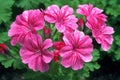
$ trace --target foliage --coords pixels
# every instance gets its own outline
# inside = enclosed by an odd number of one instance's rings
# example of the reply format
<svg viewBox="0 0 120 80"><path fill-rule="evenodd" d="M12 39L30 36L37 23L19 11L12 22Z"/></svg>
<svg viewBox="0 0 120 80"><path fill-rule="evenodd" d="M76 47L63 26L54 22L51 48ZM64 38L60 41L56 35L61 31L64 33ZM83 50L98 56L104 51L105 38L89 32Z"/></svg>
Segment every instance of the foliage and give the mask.
<svg viewBox="0 0 120 80"><path fill-rule="evenodd" d="M6 55L1 55L0 53L0 62L5 68L12 67L15 69L26 69L26 65L22 64L19 53L19 45L16 47L11 46L10 43L10 39L7 35L8 30L10 27L11 21L12 23L15 19L16 15L19 15L23 10L32 9L37 9L35 8L43 9L46 7L50 6L52 4L56 4L60 6L67 4L68 5L74 8L74 10L76 10L79 4L88 4L90 3L97 7L98 7L104 10L104 13L107 14L108 18L108 25L112 25L114 27L115 31L114 38L114 42L109 52L103 53L98 49L96 48L93 53L93 58L92 62L83 64L85 65L83 69L78 71L74 71L70 69L65 69L58 63L52 64L51 62L50 66L51 66L49 71L45 73L35 72L28 70L28 71L24 73L24 80L62 80L79 80L89 76L90 72L100 68L100 64L99 66L98 61L104 54L106 54L111 57L114 61L120 61L120 30L119 26L120 18L120 1L118 0L80 0L73 0L69 1L65 0L11 0L3 1L5 0L0 0L0 43L5 43L8 45L9 49L10 52L7 52ZM56 35L53 39L55 40L59 39ZM53 27L52 24L51 27ZM59 32L58 35L60 35ZM17 12L18 11L20 12Z"/></svg>
<svg viewBox="0 0 120 80"><path fill-rule="evenodd" d="M36 1L32 0L16 0L16 6L19 7L26 9L37 8L38 7L40 2L42 1L38 0L34 0Z"/></svg>
<svg viewBox="0 0 120 80"><path fill-rule="evenodd" d="M4 42L9 40L9 38L7 34L7 32L2 32L0 35L0 43L4 43Z"/></svg>
<svg viewBox="0 0 120 80"><path fill-rule="evenodd" d="M11 9L12 6L14 2L14 0L7 0L9 1L0 0L0 25L2 22L6 22L5 23L9 21L11 17L12 12Z"/></svg>
<svg viewBox="0 0 120 80"><path fill-rule="evenodd" d="M19 46L14 48L15 47L13 47L7 42L6 41L7 45L8 43L9 51L6 51L6 54L0 55L0 61L2 65L4 65L5 68L8 68L13 66L14 69L21 69L26 67L24 66L26 65L22 64L19 54L18 55L19 51L18 53Z"/></svg>

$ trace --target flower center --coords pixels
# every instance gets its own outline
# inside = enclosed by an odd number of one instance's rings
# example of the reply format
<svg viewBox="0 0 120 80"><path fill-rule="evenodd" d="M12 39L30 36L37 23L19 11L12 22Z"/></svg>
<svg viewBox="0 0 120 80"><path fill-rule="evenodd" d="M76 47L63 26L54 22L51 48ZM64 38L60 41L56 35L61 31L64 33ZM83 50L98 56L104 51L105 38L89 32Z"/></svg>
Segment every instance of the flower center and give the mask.
<svg viewBox="0 0 120 80"><path fill-rule="evenodd" d="M76 51L77 46L75 45L73 45L73 50Z"/></svg>
<svg viewBox="0 0 120 80"><path fill-rule="evenodd" d="M36 53L40 55L42 55L43 51L42 50L38 50L34 53Z"/></svg>

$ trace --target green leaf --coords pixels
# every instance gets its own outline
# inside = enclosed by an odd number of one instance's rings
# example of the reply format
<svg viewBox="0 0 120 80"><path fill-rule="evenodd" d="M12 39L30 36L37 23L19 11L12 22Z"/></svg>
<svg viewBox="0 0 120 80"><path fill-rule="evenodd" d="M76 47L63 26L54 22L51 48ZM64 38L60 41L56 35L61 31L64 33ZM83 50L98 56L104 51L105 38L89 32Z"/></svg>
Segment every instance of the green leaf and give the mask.
<svg viewBox="0 0 120 80"><path fill-rule="evenodd" d="M21 58L17 58L17 57L21 57L18 55L16 55L16 58L17 60L14 60L13 65L14 69L21 69L26 68L25 64L23 64L21 60L19 59Z"/></svg>
<svg viewBox="0 0 120 80"><path fill-rule="evenodd" d="M115 52L115 58L116 60L120 60L120 48L118 48Z"/></svg>
<svg viewBox="0 0 120 80"><path fill-rule="evenodd" d="M88 70L93 71L96 69L99 69L100 67L100 66L97 62L97 61L100 57L99 50L98 49L94 49L93 53L92 54L93 58L91 62L85 63L84 68L85 66Z"/></svg>
<svg viewBox="0 0 120 80"><path fill-rule="evenodd" d="M93 58L92 60L93 62L98 60L100 57L99 50L95 49L94 50L92 54Z"/></svg>
<svg viewBox="0 0 120 80"><path fill-rule="evenodd" d="M6 32L2 32L4 33L0 33L0 43L4 43L4 42L9 40L11 38L8 37L8 33Z"/></svg>
<svg viewBox="0 0 120 80"><path fill-rule="evenodd" d="M9 41L7 41L6 44L8 46L8 50L3 54L5 55L1 54L0 55L0 62L5 68L14 67L14 69L21 69L25 68L25 66L22 62L20 58L19 51L19 46L14 47L10 45Z"/></svg>
<svg viewBox="0 0 120 80"><path fill-rule="evenodd" d="M108 4L110 5L117 4L117 0L109 0Z"/></svg>
<svg viewBox="0 0 120 80"><path fill-rule="evenodd" d="M49 75L48 77L46 73L41 74L43 73L39 72L36 72L29 70L25 73L24 73L23 77L24 75L24 80L51 80L49 77Z"/></svg>
<svg viewBox="0 0 120 80"><path fill-rule="evenodd" d="M89 69L85 66L84 65L83 69L79 70L79 74L80 72L79 77L81 78L85 78L90 76L90 74Z"/></svg>
<svg viewBox="0 0 120 80"><path fill-rule="evenodd" d="M61 36L61 35L57 30L53 24L50 25L51 30L52 34L51 32L52 38L52 40L55 41L59 41Z"/></svg>
<svg viewBox="0 0 120 80"><path fill-rule="evenodd" d="M7 55L6 54L2 55L0 53L0 61L2 65L4 65L5 68L11 67L13 62L13 59Z"/></svg>
<svg viewBox="0 0 120 80"><path fill-rule="evenodd" d="M116 35L118 36L115 36L115 42L119 47L120 45L120 35Z"/></svg>
<svg viewBox="0 0 120 80"><path fill-rule="evenodd" d="M84 65L88 67L90 71L94 71L95 69L99 69L100 67L100 65L96 62L92 63L87 63Z"/></svg>
<svg viewBox="0 0 120 80"><path fill-rule="evenodd" d="M120 11L119 8L120 10L120 5L115 5L111 4L113 5L109 7L107 7L106 13L112 15L116 17L120 15Z"/></svg>
<svg viewBox="0 0 120 80"><path fill-rule="evenodd" d="M21 60L15 57L17 56L18 55L14 55L10 56L12 54L8 55L10 53L7 53L3 55L0 54L0 61L2 65L6 68L8 68L12 66L15 68L13 69L21 69L25 68L25 66L22 62L21 64ZM15 56L13 57L11 56Z"/></svg>
<svg viewBox="0 0 120 80"><path fill-rule="evenodd" d="M6 60L2 61L2 66L3 64L5 68L7 68L11 67L14 61L13 59L8 59L10 60Z"/></svg>
<svg viewBox="0 0 120 80"><path fill-rule="evenodd" d="M6 0L0 0L0 25L2 22L6 22L10 20L11 16L12 13L11 8L14 2L14 0L10 0L4 1Z"/></svg>
<svg viewBox="0 0 120 80"><path fill-rule="evenodd" d="M42 0L17 0L16 2L16 6L19 7L26 9L30 9L37 8L39 5L41 1Z"/></svg>

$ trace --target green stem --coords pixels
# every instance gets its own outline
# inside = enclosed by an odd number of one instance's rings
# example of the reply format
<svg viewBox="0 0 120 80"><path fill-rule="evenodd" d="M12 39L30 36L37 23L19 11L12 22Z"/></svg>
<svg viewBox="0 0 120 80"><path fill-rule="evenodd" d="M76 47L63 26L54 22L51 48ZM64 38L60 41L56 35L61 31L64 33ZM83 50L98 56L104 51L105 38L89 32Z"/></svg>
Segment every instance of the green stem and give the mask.
<svg viewBox="0 0 120 80"><path fill-rule="evenodd" d="M20 60L18 59L12 55L11 56L11 52L10 51L6 51L8 52L7 55L18 61Z"/></svg>
<svg viewBox="0 0 120 80"><path fill-rule="evenodd" d="M53 37L56 35L57 31L57 30L56 28L52 36Z"/></svg>
<svg viewBox="0 0 120 80"><path fill-rule="evenodd" d="M22 61L18 59L12 55L11 56L11 52L9 50L7 55L14 59L15 60L19 62L20 62ZM28 69L26 65L22 65L27 69Z"/></svg>

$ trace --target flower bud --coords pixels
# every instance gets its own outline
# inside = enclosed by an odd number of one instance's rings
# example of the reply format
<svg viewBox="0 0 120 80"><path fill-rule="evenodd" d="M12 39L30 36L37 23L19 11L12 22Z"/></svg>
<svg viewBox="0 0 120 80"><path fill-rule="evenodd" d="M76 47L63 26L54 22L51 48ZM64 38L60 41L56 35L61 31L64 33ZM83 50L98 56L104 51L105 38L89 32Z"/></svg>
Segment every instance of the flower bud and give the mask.
<svg viewBox="0 0 120 80"><path fill-rule="evenodd" d="M51 33L51 29L49 28L44 27L43 30L45 35L50 35Z"/></svg>
<svg viewBox="0 0 120 80"><path fill-rule="evenodd" d="M54 62L58 62L60 57L60 51L59 50L55 50L53 54L54 55L53 60Z"/></svg>
<svg viewBox="0 0 120 80"><path fill-rule="evenodd" d="M83 27L84 23L84 21L81 17L80 19L79 17L78 24L80 28Z"/></svg>
<svg viewBox="0 0 120 80"><path fill-rule="evenodd" d="M65 44L65 43L61 41L57 42L55 42L53 43L53 47L58 50L59 50L66 45Z"/></svg>
<svg viewBox="0 0 120 80"><path fill-rule="evenodd" d="M2 43L1 45L0 43L0 53L5 54L5 53L8 49L9 48L5 45L7 44Z"/></svg>

